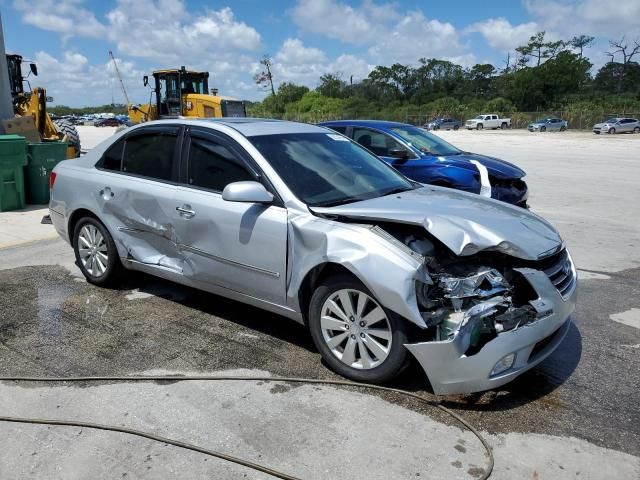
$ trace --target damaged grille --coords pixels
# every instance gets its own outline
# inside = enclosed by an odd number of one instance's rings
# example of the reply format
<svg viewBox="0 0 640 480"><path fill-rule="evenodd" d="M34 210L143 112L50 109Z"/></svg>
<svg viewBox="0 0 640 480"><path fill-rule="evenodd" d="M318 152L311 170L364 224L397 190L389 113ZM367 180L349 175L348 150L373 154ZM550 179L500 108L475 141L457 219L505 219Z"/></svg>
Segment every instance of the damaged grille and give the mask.
<svg viewBox="0 0 640 480"><path fill-rule="evenodd" d="M571 293L576 283L576 275L570 258L566 250L564 250L558 255L556 263L542 270L546 274L563 298L566 299Z"/></svg>

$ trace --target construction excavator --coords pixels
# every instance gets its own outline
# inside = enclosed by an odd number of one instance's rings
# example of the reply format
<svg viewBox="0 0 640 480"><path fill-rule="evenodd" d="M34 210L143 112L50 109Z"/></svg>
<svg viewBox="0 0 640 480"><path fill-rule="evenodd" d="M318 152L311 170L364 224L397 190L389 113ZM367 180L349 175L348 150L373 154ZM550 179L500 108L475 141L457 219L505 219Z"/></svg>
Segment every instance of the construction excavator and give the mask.
<svg viewBox="0 0 640 480"><path fill-rule="evenodd" d="M15 54L6 54L9 76L9 82L14 111L15 115L21 117L32 116L42 141L62 140L68 142L67 158L74 158L80 156L81 147L79 135L75 126L68 121L63 119L52 120L47 111L47 101L53 101L46 94L46 89L39 87L31 88L27 78L23 76L22 69L23 57ZM30 74L38 75L36 63L29 63ZM25 84L29 87L25 90Z"/></svg>
<svg viewBox="0 0 640 480"><path fill-rule="evenodd" d="M128 104L128 114L132 123L139 123L155 119L185 117L213 118L218 117L246 117L246 110L244 102L231 97L219 96L217 88L209 91L208 82L209 72L187 71L183 65L180 69L153 71L150 100L148 104L140 105ZM146 74L143 78L143 85L149 86L150 79Z"/></svg>

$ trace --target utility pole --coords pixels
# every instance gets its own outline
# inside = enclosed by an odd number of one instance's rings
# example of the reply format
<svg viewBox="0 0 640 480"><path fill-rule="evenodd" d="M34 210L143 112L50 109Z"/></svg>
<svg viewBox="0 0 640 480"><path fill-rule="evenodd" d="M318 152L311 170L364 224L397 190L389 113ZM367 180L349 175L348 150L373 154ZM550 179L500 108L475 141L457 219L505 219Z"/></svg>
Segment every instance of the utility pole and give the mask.
<svg viewBox="0 0 640 480"><path fill-rule="evenodd" d="M10 89L8 70L8 66L7 66L1 15L0 16L0 120L10 119L14 117L13 107ZM0 122L0 133L4 133L4 128Z"/></svg>
<svg viewBox="0 0 640 480"><path fill-rule="evenodd" d="M109 50L109 55L112 61L115 68L115 71L119 81L126 100L126 104L129 105L130 103L128 95L122 79L118 68L117 63L113 55L111 50Z"/></svg>

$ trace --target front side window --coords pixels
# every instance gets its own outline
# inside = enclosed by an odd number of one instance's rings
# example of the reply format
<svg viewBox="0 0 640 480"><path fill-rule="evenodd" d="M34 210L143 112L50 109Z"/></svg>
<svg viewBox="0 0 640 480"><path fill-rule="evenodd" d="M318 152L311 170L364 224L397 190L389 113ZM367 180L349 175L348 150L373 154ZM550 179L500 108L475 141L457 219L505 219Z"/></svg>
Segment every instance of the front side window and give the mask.
<svg viewBox="0 0 640 480"><path fill-rule="evenodd" d="M189 152L188 179L189 185L209 189L220 193L231 182L255 180L254 176L247 170L242 161L238 158L228 149L219 143L209 140L192 137Z"/></svg>
<svg viewBox="0 0 640 480"><path fill-rule="evenodd" d="M379 156L387 157L391 157L390 150L397 149L406 149L404 146L390 136L383 133L365 128L359 128L355 127L353 133L353 137L356 142Z"/></svg>
<svg viewBox="0 0 640 480"><path fill-rule="evenodd" d="M424 153L435 155L456 155L462 153L459 149L438 137L422 129L411 126L401 126L390 129L402 138L413 147Z"/></svg>
<svg viewBox="0 0 640 480"><path fill-rule="evenodd" d="M125 142L122 163L122 171L126 173L167 181L172 179L174 154L177 138L176 134L159 132L150 132L128 137Z"/></svg>
<svg viewBox="0 0 640 480"><path fill-rule="evenodd" d="M333 133L298 133L294 134L265 135L248 137L251 142L270 164L281 178L298 198L309 206L333 206L382 196L415 188L412 183L383 161L343 136Z"/></svg>

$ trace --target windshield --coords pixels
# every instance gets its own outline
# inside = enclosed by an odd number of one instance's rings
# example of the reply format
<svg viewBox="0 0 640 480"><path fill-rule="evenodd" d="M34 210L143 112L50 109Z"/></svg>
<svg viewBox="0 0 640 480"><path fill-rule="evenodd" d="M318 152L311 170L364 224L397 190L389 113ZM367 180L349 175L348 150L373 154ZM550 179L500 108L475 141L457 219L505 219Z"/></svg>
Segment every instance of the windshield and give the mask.
<svg viewBox="0 0 640 480"><path fill-rule="evenodd" d="M434 155L452 155L461 154L460 150L447 142L434 135L416 127L407 126L405 127L395 127L391 129L392 131L400 136L413 147L424 153L428 153Z"/></svg>
<svg viewBox="0 0 640 480"><path fill-rule="evenodd" d="M249 137L250 141L266 159L295 195L309 206L331 206L374 198L415 188L412 183L379 158L340 134L332 133L298 133L290 134L268 135Z"/></svg>
<svg viewBox="0 0 640 480"><path fill-rule="evenodd" d="M616 118L611 118L607 119L604 123L614 123L618 121L618 119Z"/></svg>
<svg viewBox="0 0 640 480"><path fill-rule="evenodd" d="M479 116L475 117L477 119L484 119L484 115L477 115Z"/></svg>

